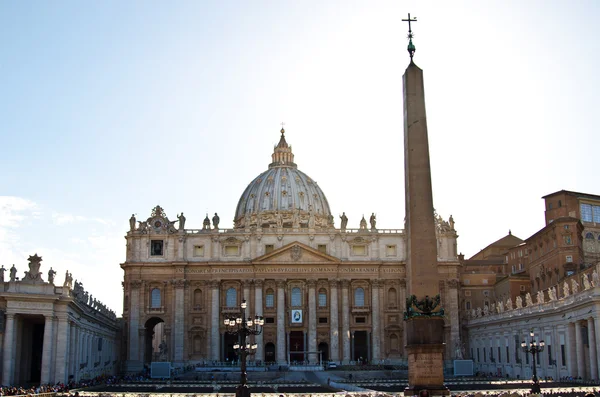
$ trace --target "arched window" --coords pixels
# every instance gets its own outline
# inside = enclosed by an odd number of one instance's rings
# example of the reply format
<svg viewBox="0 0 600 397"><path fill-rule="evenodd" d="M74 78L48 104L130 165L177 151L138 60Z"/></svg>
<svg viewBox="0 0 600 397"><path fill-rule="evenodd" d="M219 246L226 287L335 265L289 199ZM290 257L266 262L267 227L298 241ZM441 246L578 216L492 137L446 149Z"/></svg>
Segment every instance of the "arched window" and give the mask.
<svg viewBox="0 0 600 397"><path fill-rule="evenodd" d="M295 287L292 289L291 298L291 305L292 307L296 307L301 306L302 301L301 290L299 287Z"/></svg>
<svg viewBox="0 0 600 397"><path fill-rule="evenodd" d="M594 239L593 233L589 232L587 234L586 232L586 237L584 238L589 239Z"/></svg>
<svg viewBox="0 0 600 397"><path fill-rule="evenodd" d="M159 288L153 288L151 292L151 308L160 308L161 306L161 292Z"/></svg>
<svg viewBox="0 0 600 397"><path fill-rule="evenodd" d="M202 305L202 293L201 289L198 289L194 290L194 297L193 295L194 307L196 308L200 308Z"/></svg>
<svg viewBox="0 0 600 397"><path fill-rule="evenodd" d="M321 288L319 291L318 296L318 303L319 307L326 307L327 305L327 292L325 288Z"/></svg>
<svg viewBox="0 0 600 397"><path fill-rule="evenodd" d="M226 306L229 307L236 307L237 305L237 292L235 288L229 288L226 293Z"/></svg>
<svg viewBox="0 0 600 397"><path fill-rule="evenodd" d="M273 289L268 288L266 292L265 306L268 308L273 308L274 306L274 293Z"/></svg>
<svg viewBox="0 0 600 397"><path fill-rule="evenodd" d="M360 307L364 306L365 304L365 294L364 289L359 287L355 289L354 296L354 300L355 306Z"/></svg>
<svg viewBox="0 0 600 397"><path fill-rule="evenodd" d="M393 308L397 307L397 293L395 289L396 288L390 288L388 291L388 307Z"/></svg>

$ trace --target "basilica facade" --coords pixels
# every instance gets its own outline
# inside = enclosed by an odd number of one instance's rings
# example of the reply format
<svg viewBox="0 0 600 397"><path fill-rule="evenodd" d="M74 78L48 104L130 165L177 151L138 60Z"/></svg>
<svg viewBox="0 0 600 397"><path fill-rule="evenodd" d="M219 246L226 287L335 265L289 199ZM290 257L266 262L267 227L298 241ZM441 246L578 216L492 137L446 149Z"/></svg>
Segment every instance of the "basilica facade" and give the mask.
<svg viewBox="0 0 600 397"><path fill-rule="evenodd" d="M223 229L217 214L204 220L201 229L186 228L184 213L171 220L160 206L155 207L147 219L139 222L132 216L127 237L126 261L120 265L124 271L124 327L127 371L139 370L143 365L159 358L176 363L219 363L237 359L232 345L238 340L226 333L224 319L240 314L241 300L247 301L246 315L262 315L265 320L263 333L255 337L257 351L251 360L256 364L293 365L297 363L318 364L329 361L340 363L364 362L381 363L401 363L406 361L403 315L406 297L406 254L407 236L403 229L377 229L375 216L361 220L358 228L349 228L346 216L342 213L340 227L334 226L334 217L324 193L314 180L299 170L282 128L280 141L274 149L268 169L256 177L243 192L236 209L233 228ZM456 250L457 237L453 219L446 221L436 214L437 257L442 302L446 311L445 322L446 360L455 358L454 346L460 342L460 332L458 309L459 263Z"/></svg>

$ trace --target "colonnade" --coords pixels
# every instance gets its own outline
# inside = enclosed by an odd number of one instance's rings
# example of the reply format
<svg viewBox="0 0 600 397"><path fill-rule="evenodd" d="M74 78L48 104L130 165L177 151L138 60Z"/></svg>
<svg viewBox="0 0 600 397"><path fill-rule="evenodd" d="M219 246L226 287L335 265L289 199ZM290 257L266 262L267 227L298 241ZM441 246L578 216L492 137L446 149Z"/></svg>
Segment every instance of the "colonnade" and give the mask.
<svg viewBox="0 0 600 397"><path fill-rule="evenodd" d="M41 361L40 385L59 382L67 383L71 374L76 382L85 374L90 377L102 374L108 366L114 372L113 362L117 359L115 345L116 329L114 334L101 333L81 323L70 320L66 313L43 314L44 322ZM21 360L33 360L32 344L33 332L29 329L27 338L24 333L24 328L33 328L27 321L37 322L40 316L7 312L6 317L2 356L3 363L2 384L11 385L28 381L28 372L21 373L21 367L25 371L31 367L30 362L22 363ZM100 337L103 341L101 348L98 343Z"/></svg>
<svg viewBox="0 0 600 397"><path fill-rule="evenodd" d="M550 377L557 379L567 376L585 379L600 379L600 365L598 351L600 344L600 319L595 316L576 320L534 327L534 339L545 342L545 350L536 356L537 372L539 377ZM500 369L502 376L508 375L515 377L527 378L531 376L532 370L531 354L523 352L520 345L523 340L529 343L531 328L522 323L517 331L490 330L482 335L471 335L471 357L474 361L478 370L495 373Z"/></svg>

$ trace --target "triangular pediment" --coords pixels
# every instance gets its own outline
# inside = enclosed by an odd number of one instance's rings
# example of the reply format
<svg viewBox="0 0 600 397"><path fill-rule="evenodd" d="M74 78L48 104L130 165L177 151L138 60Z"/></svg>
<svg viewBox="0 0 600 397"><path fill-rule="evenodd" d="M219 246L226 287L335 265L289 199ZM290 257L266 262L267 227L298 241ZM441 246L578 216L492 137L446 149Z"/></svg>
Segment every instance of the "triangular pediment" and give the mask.
<svg viewBox="0 0 600 397"><path fill-rule="evenodd" d="M287 245L262 256L255 259L253 263L257 264L272 263L335 263L339 263L342 261L337 258L319 251L304 244L298 242L294 242Z"/></svg>

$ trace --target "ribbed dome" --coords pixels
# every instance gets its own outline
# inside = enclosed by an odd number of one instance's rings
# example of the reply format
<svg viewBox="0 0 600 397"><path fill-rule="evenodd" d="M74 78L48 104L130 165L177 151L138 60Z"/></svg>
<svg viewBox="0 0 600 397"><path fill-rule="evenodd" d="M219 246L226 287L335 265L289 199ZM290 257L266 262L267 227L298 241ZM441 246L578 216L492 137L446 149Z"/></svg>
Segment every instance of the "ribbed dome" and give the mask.
<svg viewBox="0 0 600 397"><path fill-rule="evenodd" d="M323 192L314 180L299 170L294 162L292 147L288 145L285 139L285 132L282 127L280 142L275 146L274 151L269 169L258 176L247 186L238 203L234 220L234 228L242 228L259 226L264 227L304 228L322 228L333 227L333 220L327 200Z"/></svg>

